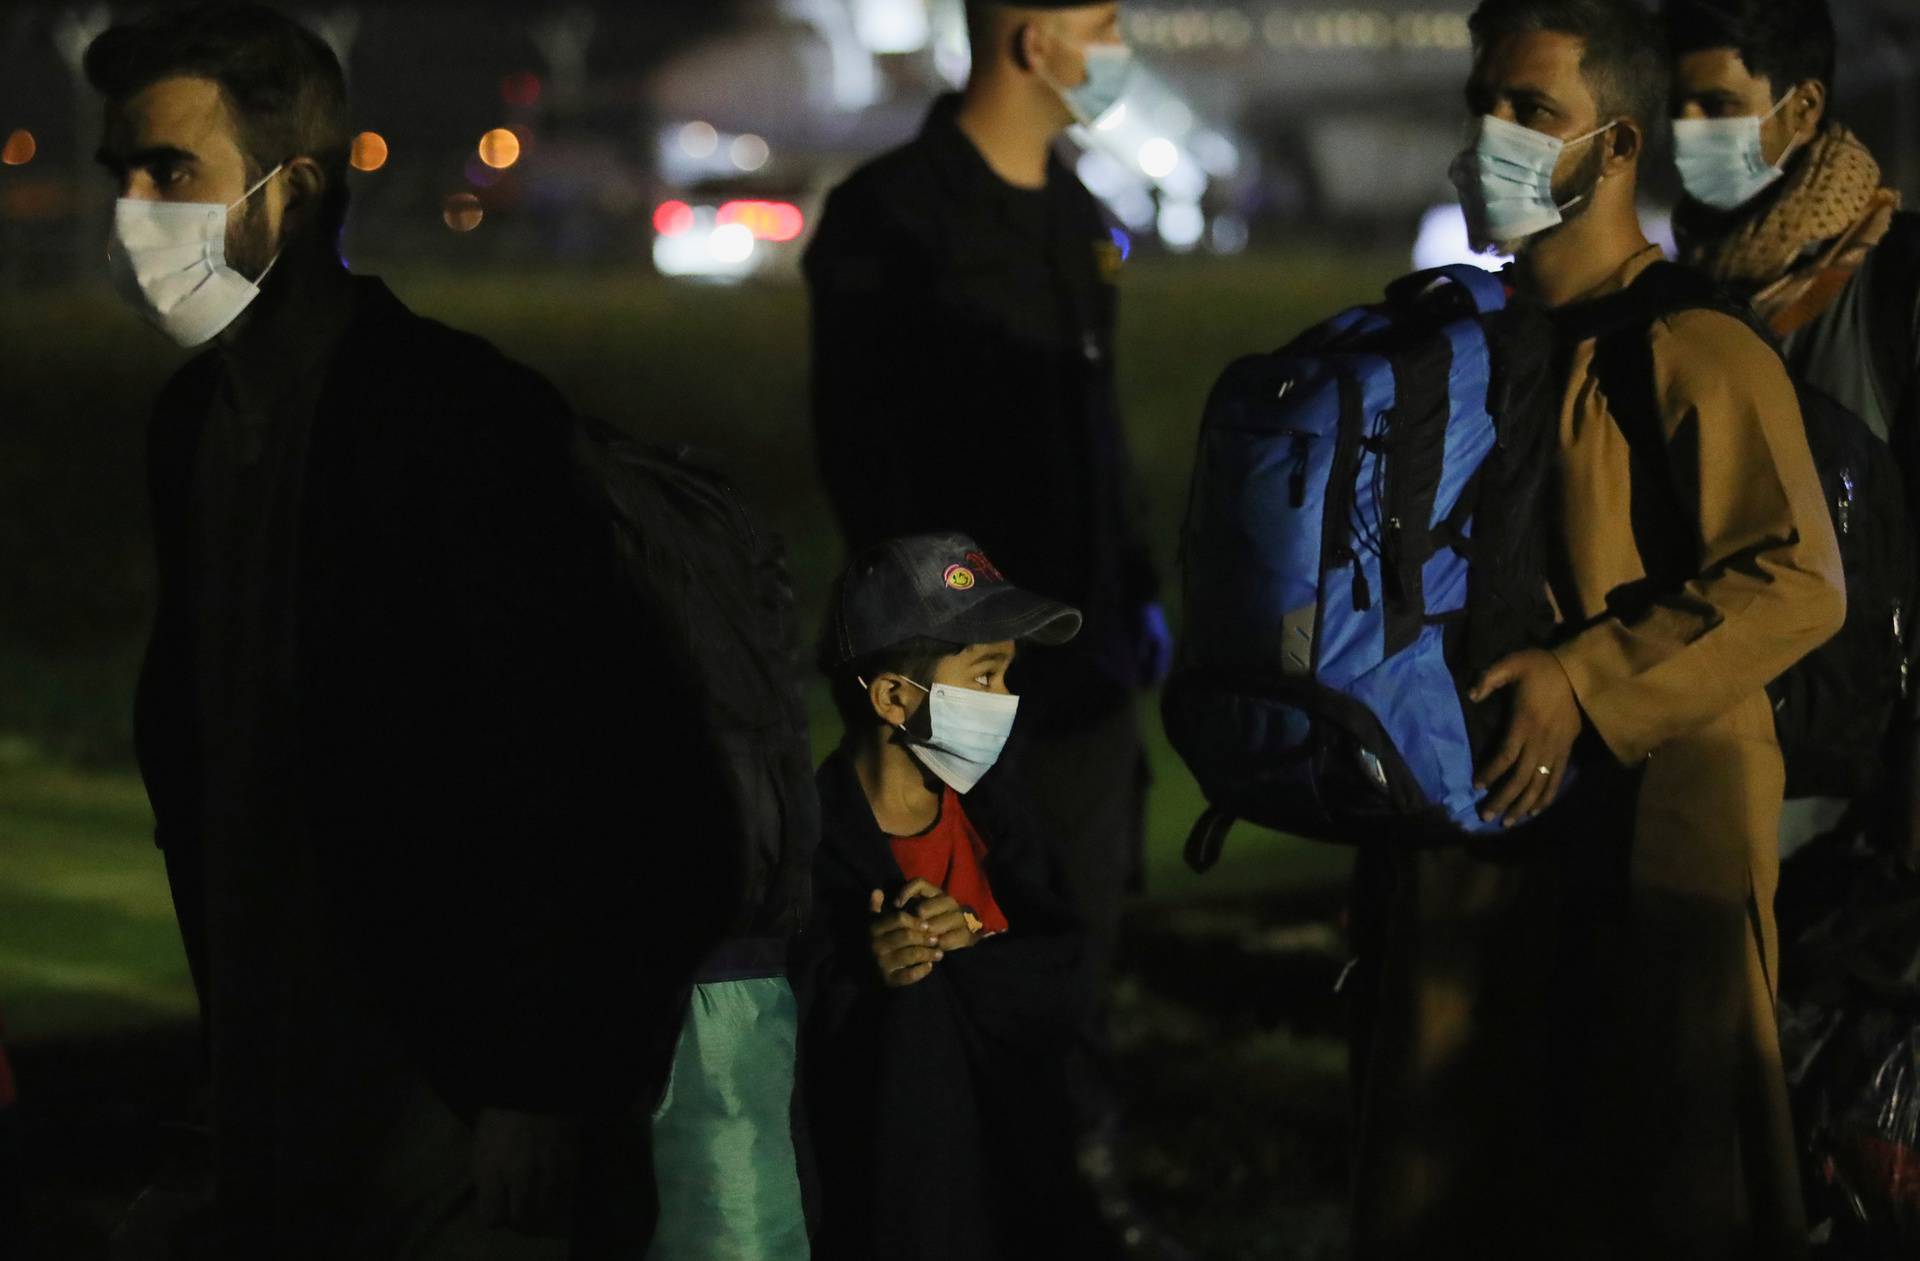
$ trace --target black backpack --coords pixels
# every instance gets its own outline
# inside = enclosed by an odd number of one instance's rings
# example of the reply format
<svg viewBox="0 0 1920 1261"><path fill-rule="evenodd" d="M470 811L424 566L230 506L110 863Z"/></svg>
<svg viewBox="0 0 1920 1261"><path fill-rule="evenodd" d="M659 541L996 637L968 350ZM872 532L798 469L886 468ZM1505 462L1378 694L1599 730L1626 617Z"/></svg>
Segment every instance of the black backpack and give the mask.
<svg viewBox="0 0 1920 1261"><path fill-rule="evenodd" d="M1915 596L1914 540L1900 470L1893 451L1861 418L1826 394L1795 378L1808 441L1840 546L1849 607L1841 632L1768 685L1786 769L1788 797L1856 797L1875 787L1884 766L1883 743L1896 707L1907 692L1907 626ZM1570 309L1562 316L1562 332L1574 338L1597 337L1595 367L1636 459L1650 462L1647 485L1665 484L1665 455L1645 334L1654 320L1690 309L1712 309L1742 320L1772 347L1778 344L1746 307L1726 296L1709 280L1684 268L1659 262L1624 292ZM1689 538L1697 529L1677 500L1649 496L1634 507L1668 518L1655 528ZM1649 574L1656 583L1685 581L1689 574Z"/></svg>
<svg viewBox="0 0 1920 1261"><path fill-rule="evenodd" d="M1909 470L1920 469L1920 397L1920 214L1899 213L1884 240L1872 251L1864 268L1867 304L1871 319L1871 354L1876 375L1897 426L1904 417L1907 432L1889 436L1903 444L1897 453Z"/></svg>
<svg viewBox="0 0 1920 1261"><path fill-rule="evenodd" d="M588 492L607 515L619 561L642 599L667 623L701 676L710 730L733 778L746 882L740 915L730 935L736 938L785 937L798 932L807 918L813 858L820 827L806 712L801 694L795 604L781 542L760 528L729 483L685 452L651 446L598 419L581 418L573 447ZM715 803L715 833L723 832L724 803Z"/></svg>

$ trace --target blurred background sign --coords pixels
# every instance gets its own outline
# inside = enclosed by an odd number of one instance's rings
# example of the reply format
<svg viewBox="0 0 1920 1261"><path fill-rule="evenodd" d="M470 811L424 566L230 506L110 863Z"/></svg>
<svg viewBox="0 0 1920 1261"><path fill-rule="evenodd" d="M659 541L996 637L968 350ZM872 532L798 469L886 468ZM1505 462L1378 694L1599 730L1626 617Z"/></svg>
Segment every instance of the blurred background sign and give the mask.
<svg viewBox="0 0 1920 1261"><path fill-rule="evenodd" d="M866 157L910 137L934 95L963 82L968 65L962 0L718 0L529 10L500 4L345 4L302 11L347 63L371 161L355 163L357 208L348 252L491 260L652 261L663 274L719 280L791 275L826 189ZM1424 230L1429 253L1451 239L1446 161L1461 142L1470 4L1462 0L1377 0L1369 5L1134 3L1122 15L1142 66L1120 107L1070 140L1082 179L1106 202L1128 249L1230 253L1307 234L1409 250ZM0 282L64 284L96 274L106 199L90 159L98 107L77 76L78 53L117 10L105 4L14 3L0 25ZM1890 177L1912 197L1920 194L1920 5L1910 0L1848 0L1835 6L1844 44L1838 109L1888 161ZM1672 185L1651 181L1655 216Z"/></svg>

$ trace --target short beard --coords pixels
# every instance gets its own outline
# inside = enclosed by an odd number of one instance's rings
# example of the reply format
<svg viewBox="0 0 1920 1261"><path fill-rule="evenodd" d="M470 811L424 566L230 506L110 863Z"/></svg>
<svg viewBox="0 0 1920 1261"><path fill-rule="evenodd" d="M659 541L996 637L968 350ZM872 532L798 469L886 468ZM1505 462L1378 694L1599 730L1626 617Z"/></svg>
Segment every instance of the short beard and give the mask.
<svg viewBox="0 0 1920 1261"><path fill-rule="evenodd" d="M1607 154L1604 148L1595 142L1567 179L1565 189L1554 188L1555 205L1565 206L1558 224L1516 242L1495 243L1494 247L1499 253L1515 257L1551 237L1582 217L1593 207L1597 190L1603 178Z"/></svg>
<svg viewBox="0 0 1920 1261"><path fill-rule="evenodd" d="M1604 133L1589 143L1586 157L1578 164L1568 180L1570 187L1564 194L1556 188L1554 195L1556 203L1568 207L1562 214L1561 227L1578 219L1592 209L1599 185L1603 180L1608 151L1599 142L1604 138Z"/></svg>
<svg viewBox="0 0 1920 1261"><path fill-rule="evenodd" d="M229 224L226 251L228 264L247 279L257 283L274 260L278 250L261 207L254 199L249 199L236 211L236 216Z"/></svg>

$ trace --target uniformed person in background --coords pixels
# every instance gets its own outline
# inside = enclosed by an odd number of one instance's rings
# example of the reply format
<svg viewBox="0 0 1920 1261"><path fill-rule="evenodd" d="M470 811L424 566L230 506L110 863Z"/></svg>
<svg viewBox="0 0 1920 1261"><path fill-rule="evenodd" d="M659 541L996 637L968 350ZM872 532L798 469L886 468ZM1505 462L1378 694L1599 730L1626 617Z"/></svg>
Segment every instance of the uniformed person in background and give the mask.
<svg viewBox="0 0 1920 1261"><path fill-rule="evenodd" d="M1123 896L1138 878L1145 775L1134 697L1162 678L1171 651L1131 481L1114 376L1115 281L1124 251L1099 206L1055 150L1072 123L1089 124L1116 103L1130 66L1115 3L968 3L973 72L964 93L937 101L917 139L862 168L833 192L805 262L814 311L814 418L822 472L849 550L907 534L964 531L1033 589L1084 610L1085 632L1070 646L1024 654L1022 734L1004 772L1021 778L1053 841L1090 934L1089 1009L1077 1087L1089 1162L1098 1164L1114 1116L1103 1004Z"/></svg>

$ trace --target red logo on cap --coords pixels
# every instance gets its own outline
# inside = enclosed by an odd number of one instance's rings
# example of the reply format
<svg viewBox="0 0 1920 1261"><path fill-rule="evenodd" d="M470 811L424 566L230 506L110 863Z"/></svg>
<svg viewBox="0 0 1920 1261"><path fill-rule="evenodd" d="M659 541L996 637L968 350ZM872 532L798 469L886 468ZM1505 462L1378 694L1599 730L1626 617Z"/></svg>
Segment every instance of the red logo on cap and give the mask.
<svg viewBox="0 0 1920 1261"><path fill-rule="evenodd" d="M1004 576L986 555L979 551L968 551L963 558L978 574L984 580L990 582L1004 582Z"/></svg>

